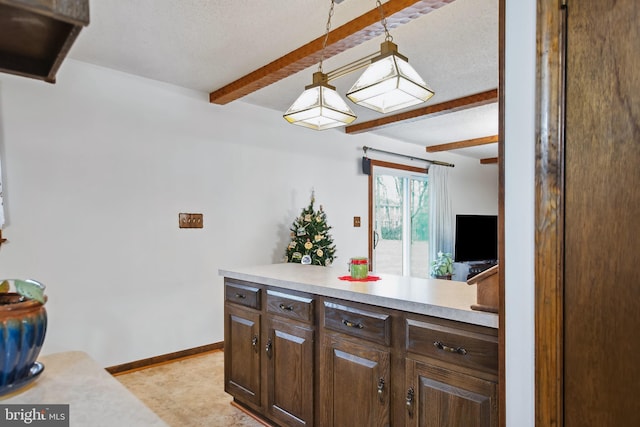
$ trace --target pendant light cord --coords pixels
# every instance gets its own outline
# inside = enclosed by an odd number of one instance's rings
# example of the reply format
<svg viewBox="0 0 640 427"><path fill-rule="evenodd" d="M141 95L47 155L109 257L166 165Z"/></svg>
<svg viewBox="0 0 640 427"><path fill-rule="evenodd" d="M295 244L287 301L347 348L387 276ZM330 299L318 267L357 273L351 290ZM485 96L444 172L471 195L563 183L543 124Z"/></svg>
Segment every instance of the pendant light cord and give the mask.
<svg viewBox="0 0 640 427"><path fill-rule="evenodd" d="M325 35L321 52L321 56L320 61L318 67L318 71L322 73L326 47L328 41L328 37L331 29L331 19L334 14L335 0L331 0L331 5L329 10L328 17L325 29ZM376 0L376 6L380 13L380 22L383 27L385 35L385 41L393 41L393 38L390 33L387 26L387 20L380 0ZM346 73L353 71L352 69ZM375 54L370 56L374 56ZM361 67L355 68L357 69Z"/></svg>
<svg viewBox="0 0 640 427"><path fill-rule="evenodd" d="M378 9L380 13L381 19L380 21L383 27L385 34L385 41L391 41L394 39L393 38L390 34L387 27L387 22L382 5L380 0L377 0L376 3Z"/></svg>
<svg viewBox="0 0 640 427"><path fill-rule="evenodd" d="M331 19L334 13L335 0L331 0L331 4L326 25L326 30L321 53L321 57L318 68L318 71L321 72L323 71L323 67L322 69L324 58L325 50L327 43L331 27Z"/></svg>

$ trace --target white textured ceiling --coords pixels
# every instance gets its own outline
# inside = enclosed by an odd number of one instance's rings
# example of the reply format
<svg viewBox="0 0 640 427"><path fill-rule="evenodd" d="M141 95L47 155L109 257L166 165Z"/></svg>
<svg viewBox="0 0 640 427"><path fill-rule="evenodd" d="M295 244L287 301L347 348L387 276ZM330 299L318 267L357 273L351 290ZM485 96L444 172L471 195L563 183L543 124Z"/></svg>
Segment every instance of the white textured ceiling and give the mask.
<svg viewBox="0 0 640 427"><path fill-rule="evenodd" d="M90 4L91 24L81 32L68 57L86 62L208 93L214 91L324 34L330 0L226 0L91 0ZM426 105L435 104L497 88L498 82L498 0L456 0L450 4L389 31L400 50L436 93ZM498 131L497 105L493 104L457 113L387 127L374 133L425 146L493 135ZM284 112L309 83L316 65L233 102L246 102ZM335 6L331 28L335 28L376 7L374 0L345 0ZM382 36L325 61L323 68L326 72L378 50ZM456 152L473 157L496 157L497 143L486 146ZM361 72L331 81L342 95L347 91ZM356 123L381 117L378 113L350 104L358 116ZM324 132L343 132L339 129Z"/></svg>

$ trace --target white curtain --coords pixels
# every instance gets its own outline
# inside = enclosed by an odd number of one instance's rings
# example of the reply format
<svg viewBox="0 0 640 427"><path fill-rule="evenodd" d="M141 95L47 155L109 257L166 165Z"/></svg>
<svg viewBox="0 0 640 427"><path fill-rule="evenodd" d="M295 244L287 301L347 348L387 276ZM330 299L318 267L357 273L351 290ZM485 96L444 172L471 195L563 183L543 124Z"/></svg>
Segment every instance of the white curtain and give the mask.
<svg viewBox="0 0 640 427"><path fill-rule="evenodd" d="M3 200L2 176L2 171L1 164L2 162L0 158L0 230L4 227L5 221L4 205Z"/></svg>
<svg viewBox="0 0 640 427"><path fill-rule="evenodd" d="M429 204L429 266L437 256L437 252L453 253L452 211L448 188L448 167L435 165L430 165L428 172Z"/></svg>

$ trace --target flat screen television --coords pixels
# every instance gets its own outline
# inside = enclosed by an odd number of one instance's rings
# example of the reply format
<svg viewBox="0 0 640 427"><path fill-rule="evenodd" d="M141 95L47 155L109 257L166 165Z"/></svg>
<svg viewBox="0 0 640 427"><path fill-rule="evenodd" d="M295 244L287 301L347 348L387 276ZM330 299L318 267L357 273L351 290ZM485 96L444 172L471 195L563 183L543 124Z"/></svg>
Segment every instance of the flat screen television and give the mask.
<svg viewBox="0 0 640 427"><path fill-rule="evenodd" d="M495 261L498 257L498 223L496 215L465 215L456 215L455 252L455 261L460 262L485 261Z"/></svg>

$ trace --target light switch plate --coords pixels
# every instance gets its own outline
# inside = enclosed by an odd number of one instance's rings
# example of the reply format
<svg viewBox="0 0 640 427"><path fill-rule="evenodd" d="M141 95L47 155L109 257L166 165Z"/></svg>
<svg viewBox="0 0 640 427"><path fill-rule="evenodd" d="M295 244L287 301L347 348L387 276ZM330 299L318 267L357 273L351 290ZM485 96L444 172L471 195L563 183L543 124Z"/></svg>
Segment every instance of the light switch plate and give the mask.
<svg viewBox="0 0 640 427"><path fill-rule="evenodd" d="M179 228L203 228L203 213L179 213Z"/></svg>
<svg viewBox="0 0 640 427"><path fill-rule="evenodd" d="M361 225L361 218L358 216L354 216L353 221L353 226L356 227L360 227Z"/></svg>

